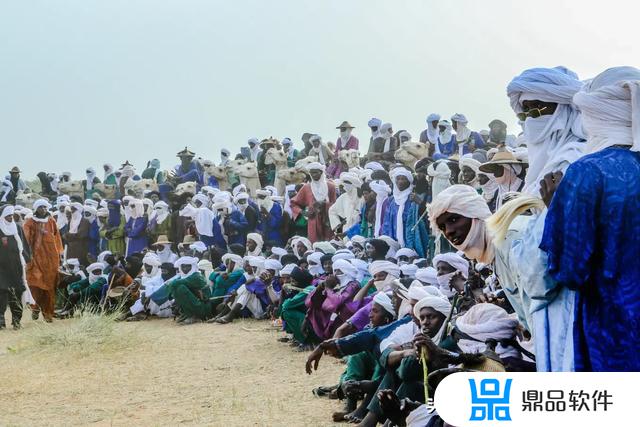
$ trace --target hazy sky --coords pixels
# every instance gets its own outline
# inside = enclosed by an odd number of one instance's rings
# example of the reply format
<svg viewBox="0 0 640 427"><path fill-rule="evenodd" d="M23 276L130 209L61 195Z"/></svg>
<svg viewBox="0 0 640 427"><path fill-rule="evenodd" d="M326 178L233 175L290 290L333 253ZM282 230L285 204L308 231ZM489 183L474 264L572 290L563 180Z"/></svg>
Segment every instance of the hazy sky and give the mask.
<svg viewBox="0 0 640 427"><path fill-rule="evenodd" d="M532 2L485 0L328 0L314 1L292 0L57 0L0 0L0 171L18 164L29 178L41 170L60 172L69 169L79 179L87 166L94 166L102 178L101 165L106 161L117 164L129 159L141 172L147 160L157 156L165 169L177 163L175 154L186 145L201 156L218 161L221 147L237 152L249 137L291 137L299 148L303 131L318 133L326 140L337 137L336 125L349 119L365 151L370 133L365 123L373 116L392 123L395 129L408 129L416 140L429 113L438 112L447 118L458 111L467 115L472 129L481 130L495 117L516 124L505 94L506 84L526 67L566 65L584 80L613 65L640 65L636 1L537 0Z"/></svg>

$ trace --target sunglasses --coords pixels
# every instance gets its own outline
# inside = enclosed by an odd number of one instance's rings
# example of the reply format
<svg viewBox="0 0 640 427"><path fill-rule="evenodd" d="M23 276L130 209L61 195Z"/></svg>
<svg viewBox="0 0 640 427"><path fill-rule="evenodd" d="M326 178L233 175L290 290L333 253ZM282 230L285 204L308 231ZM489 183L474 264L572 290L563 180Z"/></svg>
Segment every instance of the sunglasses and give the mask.
<svg viewBox="0 0 640 427"><path fill-rule="evenodd" d="M540 117L541 116L543 111L544 111L548 108L547 107L544 107L540 108L533 108L528 110L528 111L516 114L516 115L520 121L525 121L527 117L536 118Z"/></svg>

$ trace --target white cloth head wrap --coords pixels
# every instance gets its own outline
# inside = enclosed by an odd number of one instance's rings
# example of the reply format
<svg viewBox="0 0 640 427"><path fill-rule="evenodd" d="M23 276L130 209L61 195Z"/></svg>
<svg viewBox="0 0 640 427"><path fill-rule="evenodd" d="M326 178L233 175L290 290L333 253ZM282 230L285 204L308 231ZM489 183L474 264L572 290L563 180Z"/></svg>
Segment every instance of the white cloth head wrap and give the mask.
<svg viewBox="0 0 640 427"><path fill-rule="evenodd" d="M386 311L394 317L397 316L391 299L386 293L382 292L377 292L373 298L373 302L379 305Z"/></svg>
<svg viewBox="0 0 640 427"><path fill-rule="evenodd" d="M273 259L266 259L264 262L264 269L267 270L274 270L276 275L281 271L283 267L281 263L277 260Z"/></svg>
<svg viewBox="0 0 640 427"><path fill-rule="evenodd" d="M385 170L383 166L378 162L367 162L364 167L365 169L369 169L373 171L378 170Z"/></svg>
<svg viewBox="0 0 640 427"><path fill-rule="evenodd" d="M436 234L440 233L436 220L445 212L453 213L472 219L472 225L464 242L454 248L464 251L466 257L487 263L492 262L494 257L494 247L491 241L491 236L485 226L485 220L492 215L485 200L473 187L466 185L453 185L437 195L429 207L429 218L432 230L436 230Z"/></svg>
<svg viewBox="0 0 640 427"><path fill-rule="evenodd" d="M357 280L358 273L357 268L352 265L348 260L342 259L334 261L332 267L335 274L335 270L339 270L343 273L348 277L348 281L353 281Z"/></svg>
<svg viewBox="0 0 640 427"><path fill-rule="evenodd" d="M321 263L321 259L324 254L321 252L313 252L307 256L307 260L309 264L308 270L312 275L317 276L322 274L325 272L323 268Z"/></svg>
<svg viewBox="0 0 640 427"><path fill-rule="evenodd" d="M177 270L177 274L182 278L185 278L194 273L198 272L198 265L199 259L194 257L190 257L182 257L175 261L174 266ZM187 273L183 273L181 267L183 265L190 265L191 267Z"/></svg>
<svg viewBox="0 0 640 427"><path fill-rule="evenodd" d="M452 307L448 299L430 295L418 301L414 307L414 315L418 320L420 317L420 312L423 308L428 307L432 308L445 316L445 318L449 316ZM446 322L443 322L442 326L433 338L434 344L439 344L447 327Z"/></svg>
<svg viewBox="0 0 640 427"><path fill-rule="evenodd" d="M451 252L437 255L433 259L433 267L437 269L438 262L444 262L450 265L457 271L461 273L465 279L468 278L469 270L469 262L465 259L456 253Z"/></svg>
<svg viewBox="0 0 640 427"><path fill-rule="evenodd" d="M524 123L524 141L528 148L529 167L522 192L538 196L539 183L547 173L558 170L565 171L568 165L583 155L585 137L580 113L573 103L573 96L582 88L582 83L574 72L564 67L534 68L526 70L511 81L507 87L507 92L513 110L517 113L523 112L522 102L529 100L536 100L558 104L553 115L543 115L537 118L528 117Z"/></svg>
<svg viewBox="0 0 640 427"><path fill-rule="evenodd" d="M418 256L418 254L413 249L409 248L400 248L400 249L396 251L396 258L401 256L405 256L410 258L414 258Z"/></svg>
<svg viewBox="0 0 640 427"><path fill-rule="evenodd" d="M240 256L233 253L227 253L221 257L222 262L226 265L226 261L228 260L234 263L234 266L233 271L237 271L242 269L243 267L243 258Z"/></svg>
<svg viewBox="0 0 640 427"><path fill-rule="evenodd" d="M256 247L252 252L248 253L248 255L253 256L257 256L261 254L263 245L264 245L264 241L261 235L257 233L251 233L247 234L247 240L251 240L255 242L256 243Z"/></svg>
<svg viewBox="0 0 640 427"><path fill-rule="evenodd" d="M305 237L298 236L291 239L291 246L293 250L294 255L299 259L303 258L304 253L298 253L297 244L301 243L306 247L307 251L311 250L313 246L311 242Z"/></svg>
<svg viewBox="0 0 640 427"><path fill-rule="evenodd" d="M387 274L396 278L399 278L401 273L399 266L389 261L378 260L370 263L369 267L369 271L372 276L380 272L386 272Z"/></svg>
<svg viewBox="0 0 640 427"><path fill-rule="evenodd" d="M45 199L37 199L33 204L33 211L37 210L39 207L44 206L47 210L51 209L51 204Z"/></svg>
<svg viewBox="0 0 640 427"><path fill-rule="evenodd" d="M423 283L434 286L438 286L437 277L437 272L435 268L431 267L425 267L427 268L422 268L417 271L415 276L417 280Z"/></svg>
<svg viewBox="0 0 640 427"><path fill-rule="evenodd" d="M486 348L485 341L489 339L496 339L496 340L513 338L516 334L516 329L518 325L518 320L510 315L502 308L490 303L481 303L473 306L463 315L456 319L456 327L462 332L480 341L464 339L458 340L458 345L463 352L470 353L483 352ZM501 357L505 357L512 356L519 357L520 353L511 347L503 347L499 344L496 348L496 353Z"/></svg>
<svg viewBox="0 0 640 427"><path fill-rule="evenodd" d="M614 145L631 146L631 151L640 152L640 70L633 67L615 67L607 70L598 75L574 96L573 100L582 112L584 126L588 135L587 152L592 153Z"/></svg>
<svg viewBox="0 0 640 427"><path fill-rule="evenodd" d="M284 266L280 271L280 276L287 275L287 276L291 274L293 272L294 268L299 267L295 264L291 263Z"/></svg>
<svg viewBox="0 0 640 427"><path fill-rule="evenodd" d="M401 266L400 267L401 272L404 277L412 278L415 278L415 275L418 269L417 265L411 264L405 264Z"/></svg>

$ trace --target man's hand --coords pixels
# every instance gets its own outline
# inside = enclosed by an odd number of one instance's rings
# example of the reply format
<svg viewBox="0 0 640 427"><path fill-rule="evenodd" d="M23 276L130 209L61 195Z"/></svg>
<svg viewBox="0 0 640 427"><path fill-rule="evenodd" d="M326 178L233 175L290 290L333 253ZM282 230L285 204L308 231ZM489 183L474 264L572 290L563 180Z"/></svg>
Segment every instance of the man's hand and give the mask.
<svg viewBox="0 0 640 427"><path fill-rule="evenodd" d="M307 374L311 375L313 371L318 369L320 359L321 359L324 352L319 344L312 352L308 357L306 362L305 369Z"/></svg>
<svg viewBox="0 0 640 427"><path fill-rule="evenodd" d="M457 272L450 280L449 284L451 288L452 289L461 294L464 292L464 286L466 281L464 277L461 272Z"/></svg>
<svg viewBox="0 0 640 427"><path fill-rule="evenodd" d="M556 171L545 175L542 181L540 181L540 193L543 200L546 206L549 207L553 197L563 177L563 173L560 171Z"/></svg>

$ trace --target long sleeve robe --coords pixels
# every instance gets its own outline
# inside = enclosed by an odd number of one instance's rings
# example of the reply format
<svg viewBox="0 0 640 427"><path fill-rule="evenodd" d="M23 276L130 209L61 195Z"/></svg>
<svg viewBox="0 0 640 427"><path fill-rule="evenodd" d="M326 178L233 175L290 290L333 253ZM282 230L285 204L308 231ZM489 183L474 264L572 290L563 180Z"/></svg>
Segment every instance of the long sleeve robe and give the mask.
<svg viewBox="0 0 640 427"><path fill-rule="evenodd" d="M308 183L303 186L295 197L291 199L291 207L296 220L306 207L308 215L308 222L307 226L308 236L311 242L322 241L329 241L334 237L329 222L328 208L335 203L336 197L336 192L335 185L330 181L328 181L328 202L317 212L314 207L315 198L309 184Z"/></svg>
<svg viewBox="0 0 640 427"><path fill-rule="evenodd" d="M24 228L25 239L29 245L33 250L31 261L26 265L26 272L27 282L29 286L46 290L54 290L58 279L58 269L60 256L63 252L63 247L60 234L55 221L52 217L45 223L38 222L31 218L25 221Z"/></svg>

